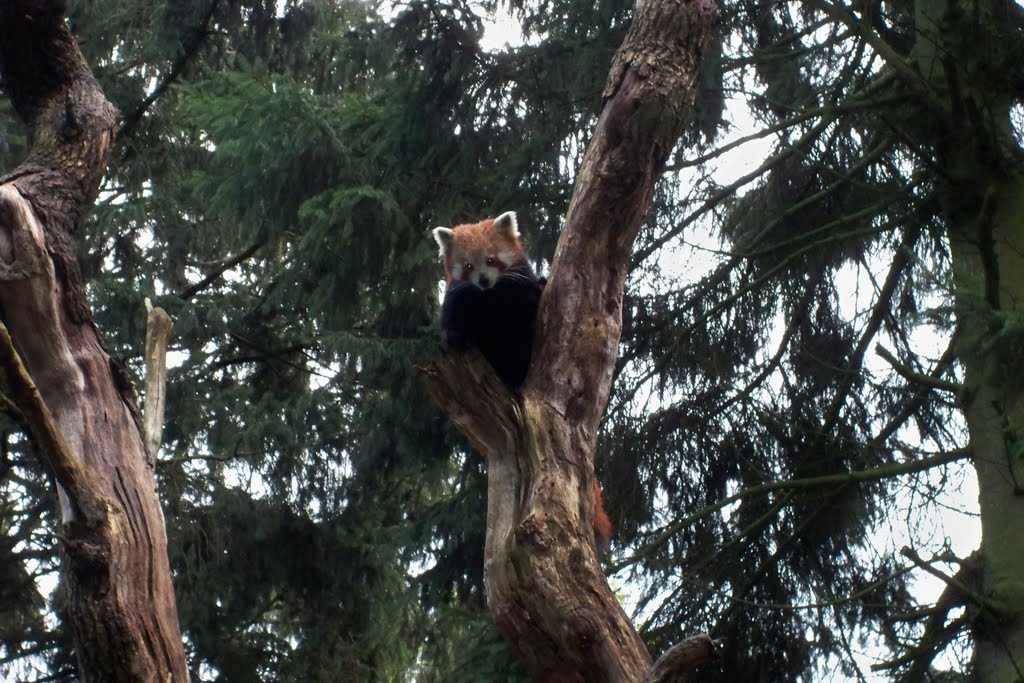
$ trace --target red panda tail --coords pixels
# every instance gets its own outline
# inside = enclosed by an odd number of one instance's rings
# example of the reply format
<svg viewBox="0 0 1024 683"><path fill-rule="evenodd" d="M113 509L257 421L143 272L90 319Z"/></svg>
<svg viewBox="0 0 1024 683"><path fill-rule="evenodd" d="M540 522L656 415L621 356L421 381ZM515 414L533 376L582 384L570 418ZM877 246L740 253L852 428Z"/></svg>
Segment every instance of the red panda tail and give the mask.
<svg viewBox="0 0 1024 683"><path fill-rule="evenodd" d="M595 480L593 489L594 495L594 513L593 526L596 544L600 551L607 551L610 545L613 534L613 528L611 520L604 508L602 492L598 483Z"/></svg>

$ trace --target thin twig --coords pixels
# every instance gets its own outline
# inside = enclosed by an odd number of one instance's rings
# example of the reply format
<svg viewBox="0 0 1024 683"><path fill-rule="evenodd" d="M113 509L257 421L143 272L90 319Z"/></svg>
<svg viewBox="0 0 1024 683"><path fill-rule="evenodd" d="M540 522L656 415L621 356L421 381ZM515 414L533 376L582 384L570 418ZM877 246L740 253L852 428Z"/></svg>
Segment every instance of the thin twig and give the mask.
<svg viewBox="0 0 1024 683"><path fill-rule="evenodd" d="M186 301L190 299L214 282L225 272L239 264L251 256L262 247L263 243L259 242L254 244L235 256L222 261L218 266L199 282L190 286L177 295L179 298Z"/></svg>
<svg viewBox="0 0 1024 683"><path fill-rule="evenodd" d="M989 611L995 616L1005 615L1005 610L988 598L966 584L961 576L950 576L923 560L914 548L906 546L901 549L901 554L911 560L917 566L960 592L978 606Z"/></svg>

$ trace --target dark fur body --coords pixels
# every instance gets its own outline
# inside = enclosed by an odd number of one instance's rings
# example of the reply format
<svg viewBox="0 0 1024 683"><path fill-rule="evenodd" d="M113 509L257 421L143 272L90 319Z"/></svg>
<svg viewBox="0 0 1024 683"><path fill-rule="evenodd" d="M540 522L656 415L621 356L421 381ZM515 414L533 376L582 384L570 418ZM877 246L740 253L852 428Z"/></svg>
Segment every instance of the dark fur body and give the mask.
<svg viewBox="0 0 1024 683"><path fill-rule="evenodd" d="M440 326L445 346L450 349L463 350L473 347L478 348L507 386L514 389L520 387L525 380L530 364L539 300L545 281L537 276L528 261L524 257L507 269L490 289L482 289L469 282L449 282L442 307Z"/></svg>

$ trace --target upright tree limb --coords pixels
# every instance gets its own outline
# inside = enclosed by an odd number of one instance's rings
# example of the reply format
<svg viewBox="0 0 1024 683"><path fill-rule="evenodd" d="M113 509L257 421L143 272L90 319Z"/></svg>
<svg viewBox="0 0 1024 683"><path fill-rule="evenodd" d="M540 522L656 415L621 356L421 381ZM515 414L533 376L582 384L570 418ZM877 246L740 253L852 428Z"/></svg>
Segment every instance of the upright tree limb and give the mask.
<svg viewBox="0 0 1024 683"><path fill-rule="evenodd" d="M22 387L16 397L58 483L62 515L64 614L72 632L82 681L184 681L188 679L167 558L164 522L156 492L152 464L147 461L140 419L130 383L104 351L87 304L74 250L74 235L97 194L116 130L116 114L97 84L64 21L65 0L13 0L0 5L0 74L16 111L30 129L32 143L27 160L0 181L0 306L3 321L31 379L21 376L11 346L0 343L8 376Z"/></svg>
<svg viewBox="0 0 1024 683"><path fill-rule="evenodd" d="M145 301L147 313L147 328L145 344L146 382L146 398L144 406L144 436L150 464L155 463L162 440L162 434L165 411L167 368L166 357L173 321L163 308L153 307L148 297Z"/></svg>
<svg viewBox="0 0 1024 683"><path fill-rule="evenodd" d="M485 562L488 604L496 623L534 681L639 682L652 664L648 652L610 589L598 562L592 537L594 462L597 429L608 400L621 325L623 292L632 246L650 202L655 184L691 110L702 54L718 13L713 0L649 0L636 2L632 27L614 59L605 91L606 101L578 175L576 187L540 307L533 364L519 401L492 380L479 381L492 374L481 357L473 356L467 365L447 358L427 370L427 384L445 411L488 463L488 511Z"/></svg>

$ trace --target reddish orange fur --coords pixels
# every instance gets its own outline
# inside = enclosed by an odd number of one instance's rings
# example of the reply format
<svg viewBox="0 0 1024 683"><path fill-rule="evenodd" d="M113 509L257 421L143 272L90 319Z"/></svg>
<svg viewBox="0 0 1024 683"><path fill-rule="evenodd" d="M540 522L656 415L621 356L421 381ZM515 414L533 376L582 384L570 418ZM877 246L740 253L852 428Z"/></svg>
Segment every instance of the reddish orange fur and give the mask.
<svg viewBox="0 0 1024 683"><path fill-rule="evenodd" d="M446 282L452 282L451 263L465 259L472 254L481 252L489 256L495 256L502 251L514 251L515 259L510 263L498 261L501 266L501 270L505 270L523 258L523 247L521 241L507 236L494 230L494 219L486 219L478 223L459 225L452 227L455 237L450 254L444 253L442 258Z"/></svg>

